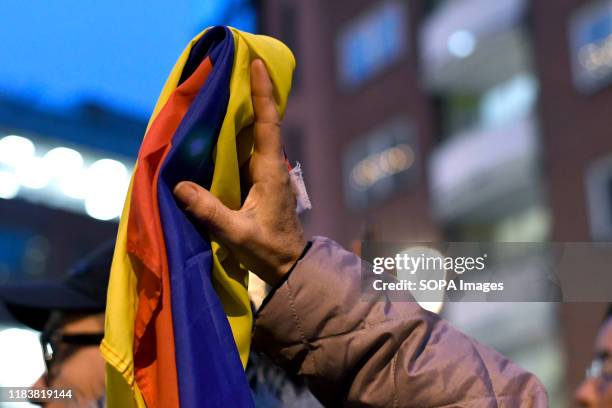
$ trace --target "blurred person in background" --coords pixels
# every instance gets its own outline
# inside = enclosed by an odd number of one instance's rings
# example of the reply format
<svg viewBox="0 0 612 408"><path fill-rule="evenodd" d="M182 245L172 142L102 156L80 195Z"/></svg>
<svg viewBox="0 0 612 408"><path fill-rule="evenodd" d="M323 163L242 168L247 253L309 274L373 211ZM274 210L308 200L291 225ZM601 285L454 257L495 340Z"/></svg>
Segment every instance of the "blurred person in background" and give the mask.
<svg viewBox="0 0 612 408"><path fill-rule="evenodd" d="M40 339L46 371L32 386L32 390L43 390L54 389L71 391L72 399L31 400L36 404L47 407L103 407L105 388L105 364L99 349L103 336L107 288L114 246L114 242L109 242L98 248L72 267L62 281L41 281L0 286L0 299L19 322L41 333Z"/></svg>
<svg viewBox="0 0 612 408"><path fill-rule="evenodd" d="M612 408L612 305L610 305L601 327L596 337L594 351L594 357L590 366L586 371L586 377L576 391L574 396L581 407L594 408Z"/></svg>

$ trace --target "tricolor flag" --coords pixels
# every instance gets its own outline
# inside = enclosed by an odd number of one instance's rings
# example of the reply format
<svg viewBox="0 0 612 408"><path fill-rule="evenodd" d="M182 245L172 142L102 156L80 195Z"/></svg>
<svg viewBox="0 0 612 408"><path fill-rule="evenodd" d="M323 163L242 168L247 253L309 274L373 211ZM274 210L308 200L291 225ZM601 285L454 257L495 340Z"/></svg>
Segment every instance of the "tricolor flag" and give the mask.
<svg viewBox="0 0 612 408"><path fill-rule="evenodd" d="M180 56L163 89L147 128L121 218L109 284L105 332L101 350L107 362L107 403L109 407L241 407L253 405L244 370L249 352L252 316L247 290L247 273L222 245L190 220L174 199L171 189L182 180L194 181L207 188L231 209L240 209L242 196L239 169L248 159L254 146L249 127L254 121L250 87L250 63L257 58L263 60L274 85L277 110L283 115L296 62L289 49L274 38L251 34L227 27L212 27L195 37Z"/></svg>

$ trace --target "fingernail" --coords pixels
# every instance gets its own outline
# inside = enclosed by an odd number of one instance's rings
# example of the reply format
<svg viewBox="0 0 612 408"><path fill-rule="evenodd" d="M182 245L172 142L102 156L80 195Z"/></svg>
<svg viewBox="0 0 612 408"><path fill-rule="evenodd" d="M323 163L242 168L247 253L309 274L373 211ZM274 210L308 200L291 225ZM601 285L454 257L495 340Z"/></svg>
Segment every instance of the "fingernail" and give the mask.
<svg viewBox="0 0 612 408"><path fill-rule="evenodd" d="M198 194L197 190L194 186L189 183L181 182L175 187L174 192L175 196L184 204L188 207L192 205L196 199Z"/></svg>

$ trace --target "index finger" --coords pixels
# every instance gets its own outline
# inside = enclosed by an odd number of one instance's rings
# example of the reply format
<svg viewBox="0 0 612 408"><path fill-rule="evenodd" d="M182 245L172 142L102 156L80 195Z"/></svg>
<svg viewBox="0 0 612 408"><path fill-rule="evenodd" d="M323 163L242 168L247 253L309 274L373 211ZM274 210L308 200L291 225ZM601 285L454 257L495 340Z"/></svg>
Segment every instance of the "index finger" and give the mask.
<svg viewBox="0 0 612 408"><path fill-rule="evenodd" d="M255 59L251 65L251 93L254 112L254 148L255 152L268 156L276 156L282 160L284 156L283 152L280 128L280 117L275 105L273 93L273 85L264 64L260 59Z"/></svg>

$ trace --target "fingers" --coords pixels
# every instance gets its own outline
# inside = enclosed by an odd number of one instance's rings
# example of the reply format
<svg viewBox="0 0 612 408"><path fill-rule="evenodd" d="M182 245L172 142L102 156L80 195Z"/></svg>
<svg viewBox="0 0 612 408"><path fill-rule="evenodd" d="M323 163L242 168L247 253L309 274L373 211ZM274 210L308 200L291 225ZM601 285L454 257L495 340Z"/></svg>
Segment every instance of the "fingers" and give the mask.
<svg viewBox="0 0 612 408"><path fill-rule="evenodd" d="M280 128L280 117L276 108L273 93L274 88L265 66L261 60L257 59L251 63L251 87L253 106L255 119L254 128L254 148L255 152L268 156L272 156L282 160L283 158L283 152Z"/></svg>
<svg viewBox="0 0 612 408"><path fill-rule="evenodd" d="M185 181L180 183L175 187L174 192L175 196L185 205L185 209L214 232L231 241L233 237L238 236L237 226L239 228L239 223L236 219L237 214L225 206L220 200L205 189L194 183Z"/></svg>

